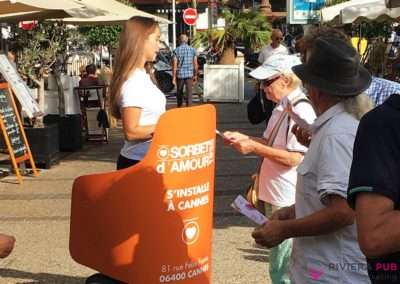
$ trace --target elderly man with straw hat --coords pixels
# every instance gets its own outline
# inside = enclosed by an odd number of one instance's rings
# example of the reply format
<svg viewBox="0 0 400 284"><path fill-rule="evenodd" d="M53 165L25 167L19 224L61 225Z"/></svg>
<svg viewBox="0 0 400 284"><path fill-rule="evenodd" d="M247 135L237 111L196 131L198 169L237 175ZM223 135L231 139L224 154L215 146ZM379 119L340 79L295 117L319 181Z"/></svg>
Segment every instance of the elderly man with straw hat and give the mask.
<svg viewBox="0 0 400 284"><path fill-rule="evenodd" d="M307 63L293 67L294 73L301 79L316 110L317 118L311 127L312 140L304 159L297 169L298 174L295 205L278 210L268 222L254 230L253 235L257 243L271 248L290 238L294 238L290 267L290 275L292 282L301 284L316 281L320 283L369 283L365 258L359 248L354 220L354 213L346 202L349 175L352 158L353 145L359 121L362 115L370 109L368 98L361 93L370 85L371 77L367 70L361 66L357 52L346 42L336 38L322 37L317 40Z"/></svg>

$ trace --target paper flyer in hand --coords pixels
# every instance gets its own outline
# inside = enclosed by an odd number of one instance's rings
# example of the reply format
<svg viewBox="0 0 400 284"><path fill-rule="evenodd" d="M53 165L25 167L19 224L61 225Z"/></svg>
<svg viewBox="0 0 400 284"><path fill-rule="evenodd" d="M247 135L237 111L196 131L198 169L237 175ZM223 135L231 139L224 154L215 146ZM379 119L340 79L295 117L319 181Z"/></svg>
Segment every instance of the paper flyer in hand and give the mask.
<svg viewBox="0 0 400 284"><path fill-rule="evenodd" d="M231 206L232 207L239 212L247 217L254 222L259 225L261 225L267 221L269 220L249 203L243 196L239 195L238 195L232 203Z"/></svg>
<svg viewBox="0 0 400 284"><path fill-rule="evenodd" d="M229 141L231 141L231 139L227 138L222 132L217 129L216 130L216 134L222 138L223 139Z"/></svg>

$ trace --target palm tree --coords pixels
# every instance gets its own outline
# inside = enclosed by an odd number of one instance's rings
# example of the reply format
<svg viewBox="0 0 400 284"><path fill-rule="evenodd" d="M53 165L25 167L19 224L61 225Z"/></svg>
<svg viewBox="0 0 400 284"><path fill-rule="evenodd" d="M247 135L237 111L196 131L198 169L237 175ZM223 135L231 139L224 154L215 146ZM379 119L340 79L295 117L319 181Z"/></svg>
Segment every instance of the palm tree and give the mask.
<svg viewBox="0 0 400 284"><path fill-rule="evenodd" d="M207 45L210 37L217 50L222 50L222 55L219 64L234 64L235 58L235 45L238 43L242 43L247 50L254 50L259 48L268 43L270 39L271 30L272 30L271 26L267 21L266 17L256 10L242 11L243 10L233 12L226 10L223 11L223 16L225 20L225 28L216 28L212 30L210 36L207 32L197 33L193 43L196 46L202 45Z"/></svg>

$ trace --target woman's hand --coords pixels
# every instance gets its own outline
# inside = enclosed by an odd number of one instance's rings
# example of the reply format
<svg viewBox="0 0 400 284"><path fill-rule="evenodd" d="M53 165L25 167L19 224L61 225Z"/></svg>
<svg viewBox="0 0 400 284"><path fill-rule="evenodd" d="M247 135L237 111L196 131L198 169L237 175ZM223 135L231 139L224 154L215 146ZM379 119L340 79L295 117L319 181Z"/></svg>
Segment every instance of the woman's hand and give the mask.
<svg viewBox="0 0 400 284"><path fill-rule="evenodd" d="M224 144L226 145L233 146L236 150L242 154L248 154L252 152L254 152L255 148L254 141L248 136L239 132L233 132L227 131L223 133L224 140Z"/></svg>
<svg viewBox="0 0 400 284"><path fill-rule="evenodd" d="M232 146L239 152L245 155L254 152L255 148L254 141L250 139L244 139L242 140L237 141L239 142L232 143Z"/></svg>
<svg viewBox="0 0 400 284"><path fill-rule="evenodd" d="M250 137L246 135L236 131L232 132L231 131L227 131L223 133L224 139L228 140L231 143L229 144L233 144L241 140L248 140L249 138Z"/></svg>

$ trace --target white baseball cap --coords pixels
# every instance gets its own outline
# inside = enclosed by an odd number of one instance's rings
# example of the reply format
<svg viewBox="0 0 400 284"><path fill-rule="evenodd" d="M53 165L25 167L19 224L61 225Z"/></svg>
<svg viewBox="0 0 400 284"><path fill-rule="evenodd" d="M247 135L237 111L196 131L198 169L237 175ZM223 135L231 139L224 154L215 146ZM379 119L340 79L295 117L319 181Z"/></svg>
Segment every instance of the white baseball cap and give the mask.
<svg viewBox="0 0 400 284"><path fill-rule="evenodd" d="M299 56L295 55L276 54L271 56L260 66L251 72L250 71L249 75L258 80L264 80L273 77L280 74L287 73L293 73L292 68L294 66L302 64L301 60L300 60Z"/></svg>

